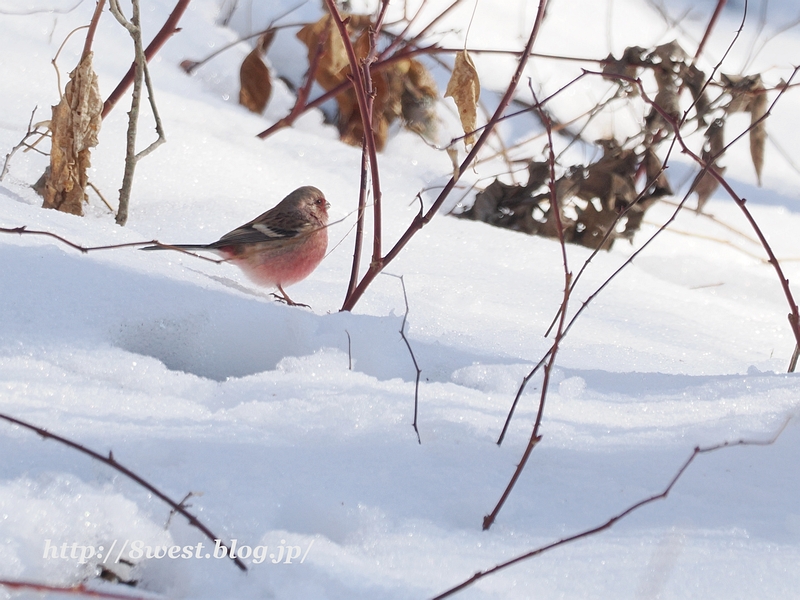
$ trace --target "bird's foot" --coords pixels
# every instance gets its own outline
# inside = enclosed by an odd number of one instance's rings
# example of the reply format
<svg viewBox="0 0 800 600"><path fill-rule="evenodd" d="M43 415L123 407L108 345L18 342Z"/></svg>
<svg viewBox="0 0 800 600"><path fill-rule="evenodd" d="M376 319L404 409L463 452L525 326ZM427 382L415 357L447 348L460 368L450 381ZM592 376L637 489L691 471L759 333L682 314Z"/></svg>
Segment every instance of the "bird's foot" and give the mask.
<svg viewBox="0 0 800 600"><path fill-rule="evenodd" d="M309 305L295 302L289 297L279 284L278 289L278 293L273 293L271 294L274 298L280 302L284 303L289 306L296 306L300 307L311 308Z"/></svg>

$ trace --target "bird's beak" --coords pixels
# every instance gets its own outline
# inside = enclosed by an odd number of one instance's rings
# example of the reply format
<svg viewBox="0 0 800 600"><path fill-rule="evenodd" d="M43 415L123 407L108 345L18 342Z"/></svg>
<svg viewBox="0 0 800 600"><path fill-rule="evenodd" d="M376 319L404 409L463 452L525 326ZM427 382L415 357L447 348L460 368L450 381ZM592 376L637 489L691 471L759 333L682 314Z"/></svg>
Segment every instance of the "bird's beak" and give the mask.
<svg viewBox="0 0 800 600"><path fill-rule="evenodd" d="M330 202L326 201L325 206L326 210L330 208L331 206Z"/></svg>

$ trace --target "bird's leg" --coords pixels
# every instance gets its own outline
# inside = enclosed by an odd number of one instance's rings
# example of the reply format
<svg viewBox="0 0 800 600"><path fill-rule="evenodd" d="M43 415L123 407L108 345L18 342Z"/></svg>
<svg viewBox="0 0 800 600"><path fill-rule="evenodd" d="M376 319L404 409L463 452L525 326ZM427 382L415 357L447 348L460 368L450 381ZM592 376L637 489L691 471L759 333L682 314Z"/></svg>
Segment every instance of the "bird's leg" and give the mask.
<svg viewBox="0 0 800 600"><path fill-rule="evenodd" d="M279 301L283 302L289 306L298 306L303 307L310 308L310 306L305 304L299 303L294 302L283 289L279 283L277 286L280 295L273 293L272 295Z"/></svg>

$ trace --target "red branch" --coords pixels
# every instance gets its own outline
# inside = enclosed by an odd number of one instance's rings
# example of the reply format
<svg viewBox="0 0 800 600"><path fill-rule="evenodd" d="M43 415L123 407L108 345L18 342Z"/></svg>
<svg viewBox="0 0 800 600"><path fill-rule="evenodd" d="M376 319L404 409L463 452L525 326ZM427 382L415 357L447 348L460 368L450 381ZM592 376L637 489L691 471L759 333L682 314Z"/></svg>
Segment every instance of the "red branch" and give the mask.
<svg viewBox="0 0 800 600"><path fill-rule="evenodd" d="M363 62L357 57L344 21L339 12L335 0L324 0L341 36L349 60L354 89L361 117L364 134L364 148L369 158L369 163L373 193L373 264L381 259L381 200L380 173L377 158L377 149L375 139L373 123L373 107L375 94L372 83L371 70L371 64L375 58L375 36L380 27L388 5L388 0L382 0L380 16L371 40L372 46L369 56Z"/></svg>
<svg viewBox="0 0 800 600"><path fill-rule="evenodd" d="M683 153L689 156L719 183L741 210L768 256L768 262L773 266L779 279L790 309L788 318L796 343L796 347L800 347L800 311L790 288L788 278L784 275L783 270L772 248L754 217L746 205L746 200L738 195L724 177L715 169L689 148L681 135L679 122L648 96L640 79L628 77L623 75L592 73L626 81L637 86L644 101L654 108L672 129L676 139L681 148ZM785 85L780 91L764 115L759 119L750 125L750 130L760 124L770 116L775 105L786 91L800 69L796 66Z"/></svg>
<svg viewBox="0 0 800 600"><path fill-rule="evenodd" d="M161 48L172 35L178 31L177 25L191 0L178 0L177 4L159 32L145 50L145 57L148 62ZM133 83L136 64L134 61L129 69L118 85L112 92L104 103L102 116L104 119L114 107L125 92Z"/></svg>
<svg viewBox="0 0 800 600"><path fill-rule="evenodd" d="M298 91L296 101L289 114L276 122L271 126L256 136L263 139L280 129L291 126L299 116L305 112L309 108L308 98L315 79L321 57L324 52L324 48L328 33L328 29L325 29L319 36L317 47L313 56L310 62L304 85Z"/></svg>
<svg viewBox="0 0 800 600"><path fill-rule="evenodd" d="M111 451L107 457L78 443L16 418L0 412L0 418L14 424L32 431L46 439L52 439L108 465L143 487L166 503L176 512L184 516L192 526L196 528L212 541L229 550L227 546L221 543L220 538L213 533L180 503L173 500L147 481L115 460ZM236 556L233 561L242 571L247 571L247 566Z"/></svg>
<svg viewBox="0 0 800 600"><path fill-rule="evenodd" d="M51 585L28 581L12 580L0 579L0 585L15 590L31 590L35 592L53 592L60 594L76 595L113 600L146 600L144 597L106 592L91 589L82 584L68 587Z"/></svg>
<svg viewBox="0 0 800 600"><path fill-rule="evenodd" d="M92 45L98 22L106 0L97 0L96 8L91 20L85 41L81 59L82 61L91 51Z"/></svg>
<svg viewBox="0 0 800 600"><path fill-rule="evenodd" d="M418 215L409 226L406 231L384 257L379 260L373 260L369 268L352 294L345 300L342 310L347 311L352 310L367 288L378 274L395 258L417 232L430 222L454 188L460 177L474 161L479 151L486 142L492 133L495 125L502 116L512 99L531 54L534 43L538 35L545 12L546 0L540 0L535 22L532 28L528 41L519 61L518 66L495 112L484 130L460 166L457 172L452 176L428 211L423 215Z"/></svg>
<svg viewBox="0 0 800 600"><path fill-rule="evenodd" d="M518 563L574 541L594 535L610 528L619 521L639 509L658 500L665 499L698 455L711 453L721 449L742 446L768 446L774 444L789 423L788 418L769 440L739 440L735 442L725 442L706 447L696 447L692 453L679 469L664 489L660 492L637 502L599 526L594 527L543 546L488 569L477 573L460 584L435 597L431 600L439 600L449 597L471 585L480 579Z"/></svg>
<svg viewBox="0 0 800 600"><path fill-rule="evenodd" d="M557 234L561 249L564 274L564 288L562 302L559 310L560 316L554 341L547 355L537 415L528 444L509 482L500 499L491 513L483 518L483 529L487 531L491 527L522 472L534 448L541 439L539 432L544 413L545 400L547 396L551 374L561 342L565 335L566 314L572 289L572 274L569 267L561 215L561 208L556 187L555 164L556 160L553 146L552 131L552 121L543 109L531 87L536 108L547 135L549 151L548 156L550 204L550 214L554 216Z"/></svg>
<svg viewBox="0 0 800 600"><path fill-rule="evenodd" d="M727 0L718 0L717 5L706 29L703 37L696 51L694 58L694 62L696 62L703 50L706 43L709 38L718 19L723 9L726 4Z"/></svg>

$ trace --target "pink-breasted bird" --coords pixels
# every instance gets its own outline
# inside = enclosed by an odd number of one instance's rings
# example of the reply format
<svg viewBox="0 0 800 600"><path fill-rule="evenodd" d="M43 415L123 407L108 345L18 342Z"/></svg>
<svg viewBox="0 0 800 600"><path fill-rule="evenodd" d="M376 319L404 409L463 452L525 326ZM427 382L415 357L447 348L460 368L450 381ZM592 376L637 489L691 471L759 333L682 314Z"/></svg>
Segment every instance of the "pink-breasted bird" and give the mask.
<svg viewBox="0 0 800 600"><path fill-rule="evenodd" d="M241 269L249 279L258 284L269 287L276 287L287 304L296 305L289 297L283 288L305 279L319 264L325 255L328 241L327 229L329 204L320 190L311 186L304 186L293 191L274 207L251 221L229 232L213 243L197 245L187 244L148 246L142 250L156 250L175 249L214 252Z"/></svg>

